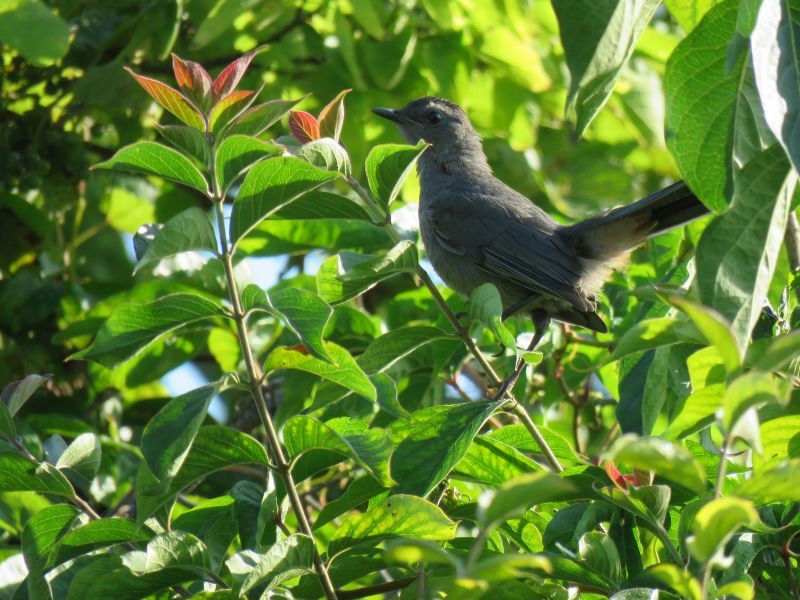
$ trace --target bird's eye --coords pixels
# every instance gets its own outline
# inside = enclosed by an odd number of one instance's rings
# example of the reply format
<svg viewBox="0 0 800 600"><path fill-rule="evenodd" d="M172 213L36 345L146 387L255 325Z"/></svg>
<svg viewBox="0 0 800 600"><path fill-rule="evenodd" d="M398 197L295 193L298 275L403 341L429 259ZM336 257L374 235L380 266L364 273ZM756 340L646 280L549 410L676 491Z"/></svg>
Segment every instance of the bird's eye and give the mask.
<svg viewBox="0 0 800 600"><path fill-rule="evenodd" d="M439 123L442 121L443 117L441 113L437 111L431 111L426 115L426 119L430 124L434 125Z"/></svg>

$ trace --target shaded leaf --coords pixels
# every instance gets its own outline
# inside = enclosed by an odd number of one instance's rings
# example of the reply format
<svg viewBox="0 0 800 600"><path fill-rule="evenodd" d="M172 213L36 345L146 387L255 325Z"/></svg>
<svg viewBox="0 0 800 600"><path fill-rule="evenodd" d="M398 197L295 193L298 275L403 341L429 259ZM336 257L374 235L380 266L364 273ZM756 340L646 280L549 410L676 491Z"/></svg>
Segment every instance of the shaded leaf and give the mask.
<svg viewBox="0 0 800 600"><path fill-rule="evenodd" d="M575 498L577 490L570 482L557 475L547 472L525 474L506 482L496 489L485 492L479 501L477 515L480 523L485 527L498 524L511 518L520 516L530 507L549 502L558 502Z"/></svg>
<svg viewBox="0 0 800 600"><path fill-rule="evenodd" d="M372 401L376 401L377 397L375 387L350 354L343 348L331 342L323 342L323 347L332 362L326 362L309 354L302 349L295 349L283 347L277 347L269 354L264 365L264 370L268 372L278 369L295 369L305 371L331 381L348 389Z"/></svg>
<svg viewBox="0 0 800 600"><path fill-rule="evenodd" d="M383 256L372 256L346 252L342 252L325 260L318 270L317 277L317 286L320 297L329 303L336 304L354 298L386 278L399 273L410 273L416 270L418 258L416 248L411 241L402 241Z"/></svg>
<svg viewBox="0 0 800 600"><path fill-rule="evenodd" d="M380 202L383 207L389 207L399 194L406 179L413 169L422 153L427 147L427 143L421 142L416 146L393 144L380 145L372 148L367 157L365 167L369 188L376 200Z"/></svg>
<svg viewBox="0 0 800 600"><path fill-rule="evenodd" d="M173 146L199 161L201 165L205 168L211 163L210 158L211 155L208 143L204 134L190 127L179 125L155 125L156 129L163 138Z"/></svg>
<svg viewBox="0 0 800 600"><path fill-rule="evenodd" d="M196 250L205 250L217 252L217 244L215 232L205 212L199 208L191 207L168 220L147 247L146 251L135 267L134 273L144 266L178 254L184 252Z"/></svg>
<svg viewBox="0 0 800 600"><path fill-rule="evenodd" d="M257 164L247 173L235 200L230 226L232 240L236 243L260 222L309 191L313 190L336 177L336 173L328 172L313 166L307 162L293 157L277 157Z"/></svg>
<svg viewBox="0 0 800 600"><path fill-rule="evenodd" d="M397 421L391 425L391 436L396 445L391 461L391 476L398 482L396 493L409 493L425 496L439 484L466 454L475 436L486 421L499 406L494 402L475 402L470 404L442 405L419 410L413 413L409 421Z"/></svg>
<svg viewBox="0 0 800 600"><path fill-rule="evenodd" d="M83 433L76 438L64 451L59 457L55 466L60 469L66 469L78 474L88 485L93 480L99 470L101 458L101 449L99 437L93 433Z"/></svg>
<svg viewBox="0 0 800 600"><path fill-rule="evenodd" d="M256 587L265 584L265 590L272 589L284 581L313 571L313 542L305 535L295 534L276 543L263 555L243 583L240 590L240 594L245 594Z"/></svg>
<svg viewBox="0 0 800 600"><path fill-rule="evenodd" d="M153 475L160 481L168 481L175 477L188 454L193 441L201 426L212 398L218 389L218 385L207 385L172 399L148 422L143 431L141 443L141 451Z"/></svg>
<svg viewBox="0 0 800 600"><path fill-rule="evenodd" d="M32 491L53 494L70 498L74 497L74 490L65 476L53 466L46 463L38 465L25 458L13 449L0 447L0 491L4 492L11 491Z"/></svg>
<svg viewBox="0 0 800 600"><path fill-rule="evenodd" d="M323 169L340 173L345 177L349 177L351 173L351 167L349 155L346 151L338 142L331 138L326 137L305 143L297 152L297 156Z"/></svg>
<svg viewBox="0 0 800 600"><path fill-rule="evenodd" d="M243 135L228 135L216 149L215 158L215 173L216 185L223 195L238 178L249 168L262 159L282 152L282 147L262 141L256 138Z"/></svg>
<svg viewBox="0 0 800 600"><path fill-rule="evenodd" d="M72 355L70 359L85 359L92 360L110 368L132 357L162 335L179 327L199 320L225 315L219 303L193 293L175 293L146 304L124 304L118 307L104 323L91 345L85 349Z"/></svg>
<svg viewBox="0 0 800 600"><path fill-rule="evenodd" d="M122 518L105 518L90 521L77 528L67 532L61 538L53 560L55 565L101 548L124 543L146 542L154 535L145 528L137 528L135 521Z"/></svg>
<svg viewBox="0 0 800 600"><path fill-rule="evenodd" d="M470 320L479 322L488 327L495 335L500 343L509 348L516 349L516 341L502 322L503 307L499 292L493 283L485 283L472 291L469 298L469 306Z"/></svg>
<svg viewBox="0 0 800 600"><path fill-rule="evenodd" d="M558 19L561 38L566 60L570 73L570 86L567 102L567 112L577 114L576 128L580 136L609 97L616 81L633 52L637 41L659 4L659 0L553 0L552 4Z"/></svg>
<svg viewBox="0 0 800 600"><path fill-rule="evenodd" d="M312 449L330 450L351 458L362 467L384 487L391 487L394 483L389 473L389 460L393 447L389 438L383 430L376 428L369 428L361 422L343 418L323 423L312 417L301 415L296 415L287 420L283 430L284 441L289 455L293 457Z"/></svg>
<svg viewBox="0 0 800 600"><path fill-rule="evenodd" d="M21 380L12 382L5 387L0 395L0 402L7 406L7 409L11 417L14 417L34 393L47 381L53 377L49 374L42 375L32 374Z"/></svg>
<svg viewBox="0 0 800 600"><path fill-rule="evenodd" d="M198 62L183 60L172 52L172 62L174 75L178 86L187 90L192 98L199 106L205 110L210 106L212 81L209 75L203 67Z"/></svg>

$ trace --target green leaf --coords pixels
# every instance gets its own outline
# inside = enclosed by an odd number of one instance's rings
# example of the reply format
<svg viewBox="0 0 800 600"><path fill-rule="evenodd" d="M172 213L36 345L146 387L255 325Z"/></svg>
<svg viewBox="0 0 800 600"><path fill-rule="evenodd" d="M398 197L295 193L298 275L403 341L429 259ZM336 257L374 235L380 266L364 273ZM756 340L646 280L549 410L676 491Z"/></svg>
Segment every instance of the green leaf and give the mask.
<svg viewBox="0 0 800 600"><path fill-rule="evenodd" d="M71 34L68 24L45 4L37 0L9 0L0 4L0 37L6 45L17 50L27 61L36 66L47 66L64 57L69 49Z"/></svg>
<svg viewBox="0 0 800 600"><path fill-rule="evenodd" d="M615 486L601 488L596 491L611 503L640 518L652 528L662 527L668 512L671 490L669 486L663 485L649 485L651 486L633 487L623 490Z"/></svg>
<svg viewBox="0 0 800 600"><path fill-rule="evenodd" d="M752 407L759 407L767 403L780 401L785 394L781 394L772 376L762 373L752 371L740 376L727 386L722 403L723 410L722 421L726 432L730 432L742 416Z"/></svg>
<svg viewBox="0 0 800 600"><path fill-rule="evenodd" d="M449 473L466 454L476 434L498 407L498 403L486 402L475 402L470 404L444 405L427 408L414 412L410 420L394 422L391 427L392 440L397 444L391 460L391 476L398 482L397 493L408 493L424 496L431 492Z"/></svg>
<svg viewBox="0 0 800 600"><path fill-rule="evenodd" d="M188 126L172 125L155 125L156 129L163 138L171 145L196 159L204 169L211 164L211 154L208 142L204 134Z"/></svg>
<svg viewBox="0 0 800 600"><path fill-rule="evenodd" d="M680 597L689 600L699 600L702 596L700 582L683 568L673 564L661 563L647 570L647 574L668 586L680 595Z"/></svg>
<svg viewBox="0 0 800 600"><path fill-rule="evenodd" d="M180 92L165 84L152 78L136 74L129 67L123 67L154 100L169 112L186 124L195 129L202 132L206 132L206 124L204 118L196 107L187 100Z"/></svg>
<svg viewBox="0 0 800 600"><path fill-rule="evenodd" d="M484 493L478 504L477 516L479 521L484 527L495 526L509 519L521 516L528 508L550 502L558 502L573 499L577 490L570 482L554 474L547 472L539 472L522 475L503 484L495 490L490 490Z"/></svg>
<svg viewBox="0 0 800 600"><path fill-rule="evenodd" d="M617 360L630 354L655 348L687 341L698 342L697 336L686 324L672 317L661 317L639 321L633 324L623 335L617 344L609 361Z"/></svg>
<svg viewBox="0 0 800 600"><path fill-rule="evenodd" d="M675 295L665 295L666 300L671 304L686 313L709 344L713 345L718 351L729 374L737 371L742 364L743 352L736 340L729 324L725 318L716 311L686 297Z"/></svg>
<svg viewBox="0 0 800 600"><path fill-rule="evenodd" d="M730 207L709 224L703 233L697 249L698 288L702 302L715 309L730 322L740 354L744 353L768 293L782 243L796 178L781 148L774 146L756 155L742 170L736 170L734 174L734 196Z"/></svg>
<svg viewBox="0 0 800 600"><path fill-rule="evenodd" d="M95 166L96 169L116 170L160 176L188 186L208 195L208 184L202 174L194 164L180 152L166 146L154 142L142 141L124 147L116 152L112 158Z"/></svg>
<svg viewBox="0 0 800 600"><path fill-rule="evenodd" d="M66 533L61 538L53 560L53 564L59 564L95 550L118 544L144 542L149 540L153 534L145 528L137 528L135 521L122 518L105 518L97 520L92 520Z"/></svg>
<svg viewBox="0 0 800 600"><path fill-rule="evenodd" d="M305 535L295 534L276 543L263 555L243 583L239 594L246 594L255 587L265 584L264 592L272 589L286 580L313 572L313 541Z"/></svg>
<svg viewBox="0 0 800 600"><path fill-rule="evenodd" d="M371 218L364 209L349 198L335 194L316 190L305 194L296 200L280 209L271 216L272 220L354 220L371 222Z"/></svg>
<svg viewBox="0 0 800 600"><path fill-rule="evenodd" d="M393 329L372 341L358 358L357 362L365 372L371 375L383 372L416 350L432 342L443 339L452 339L452 336L437 328L426 326L412 326Z"/></svg>
<svg viewBox="0 0 800 600"><path fill-rule="evenodd" d="M340 516L346 512L353 509L387 490L373 477L369 476L364 476L351 482L339 497L327 503L319 513L314 523L314 528L318 529Z"/></svg>
<svg viewBox="0 0 800 600"><path fill-rule="evenodd" d="M704 15L717 3L716 0L665 0L664 4L681 27L688 33L697 26L701 21Z"/></svg>
<svg viewBox="0 0 800 600"><path fill-rule="evenodd" d="M333 362L332 356L328 352L322 338L323 332L333 312L332 308L315 294L299 288L284 288L270 292L269 296L262 290L256 286L251 284L243 291L243 299L246 309L261 308L270 312L276 312L286 322L289 327L300 339L308 351L316 357L327 362Z"/></svg>
<svg viewBox="0 0 800 600"><path fill-rule="evenodd" d="M395 537L406 537L425 540L442 541L451 539L455 536L456 526L438 506L419 497L401 494L391 496L362 515L351 516L334 534L329 544L328 555L334 555L348 548L360 545L374 545L385 539Z"/></svg>
<svg viewBox="0 0 800 600"><path fill-rule="evenodd" d="M542 450L535 442L526 428L521 424L511 424L490 432L488 436L511 446L525 453L535 453L543 456ZM539 426L540 432L558 459L563 462L574 464L582 462L577 455L568 441L560 435L545 427Z"/></svg>
<svg viewBox="0 0 800 600"><path fill-rule="evenodd" d="M337 304L353 298L370 289L382 280L399 273L411 273L415 271L418 263L416 247L409 241L401 241L383 256L372 256L343 252L324 261L317 272L317 286L320 297L328 303Z"/></svg>
<svg viewBox="0 0 800 600"><path fill-rule="evenodd" d="M647 25L659 4L659 0L553 0L552 5L558 19L561 39L570 76L570 86L567 102L567 112L577 114L576 127L580 136L610 96L617 79L630 58L639 37Z"/></svg>
<svg viewBox="0 0 800 600"><path fill-rule="evenodd" d="M337 143L339 141L345 118L345 110L344 97L353 90L348 88L341 91L320 111L318 120L320 128L320 132L322 136L334 139Z"/></svg>
<svg viewBox="0 0 800 600"><path fill-rule="evenodd" d="M219 426L205 426L200 428L191 444L190 449L179 471L166 488L147 468L147 463L143 463L136 481L137 519L142 522L166 502L175 497L181 490L202 478L218 470L237 465L247 464L268 465L269 461L263 445L251 436L231 428Z"/></svg>
<svg viewBox="0 0 800 600"><path fill-rule="evenodd" d="M235 244L259 223L304 194L317 188L334 178L336 174L319 169L305 161L291 157L279 157L257 163L247 174L236 196L230 225L231 237Z"/></svg>
<svg viewBox="0 0 800 600"><path fill-rule="evenodd" d="M754 368L764 372L771 372L781 370L788 364L790 369L800 354L800 332L791 332L785 335L782 335L770 340L769 346L759 355L755 361ZM755 347L751 346L751 350Z"/></svg>
<svg viewBox="0 0 800 600"><path fill-rule="evenodd" d="M708 12L700 23L679 45L670 57L665 74L666 108L666 136L667 144L687 184L710 209L719 212L727 207L725 191L732 165L728 143L741 76L741 66L732 69L729 63L728 47L735 30L739 0L727 0L718 4Z"/></svg>
<svg viewBox="0 0 800 600"><path fill-rule="evenodd" d="M343 348L331 342L323 342L323 346L332 362L326 362L309 354L303 350L287 348L282 346L276 348L270 352L264 365L264 369L267 373L279 369L295 369L308 372L338 384L372 401L376 401L377 397L375 387L350 354Z"/></svg>
<svg viewBox="0 0 800 600"><path fill-rule="evenodd" d="M656 437L639 437L632 434L626 434L616 440L612 446L605 454L605 459L625 464L646 471L651 471L675 483L685 486L697 494L702 495L706 489L706 480L705 473L688 451L678 445Z"/></svg>
<svg viewBox="0 0 800 600"><path fill-rule="evenodd" d="M427 147L427 143L421 142L416 146L393 144L381 145L373 147L367 157L365 167L369 188L376 200L380 202L383 207L388 208L399 194L406 179L411 172L420 156Z"/></svg>
<svg viewBox="0 0 800 600"><path fill-rule="evenodd" d="M160 336L181 326L204 319L224 315L222 307L216 302L193 293L175 293L146 304L123 304L116 309L100 329L95 339L89 347L71 356L70 359L85 359L92 360L110 368L132 357Z"/></svg>
<svg viewBox="0 0 800 600"><path fill-rule="evenodd" d="M188 454L193 441L201 426L212 398L218 390L218 385L207 385L172 399L148 422L143 431L141 443L141 451L152 474L160 481L169 481L176 476Z"/></svg>
<svg viewBox="0 0 800 600"><path fill-rule="evenodd" d="M516 349L516 340L502 322L503 307L499 292L493 283L485 283L471 292L469 299L469 305L470 321L477 321L490 328L500 342L508 348Z"/></svg>
<svg viewBox="0 0 800 600"><path fill-rule="evenodd" d="M0 400L6 407L12 419L35 392L47 381L53 377L49 374L42 375L32 374L21 380L12 382L5 387L0 395Z"/></svg>
<svg viewBox="0 0 800 600"><path fill-rule="evenodd" d="M348 178L351 174L351 167L350 158L346 150L337 142L331 138L321 138L304 143L298 151L297 156L320 168L330 171L334 171L339 173Z"/></svg>
<svg viewBox="0 0 800 600"><path fill-rule="evenodd" d="M169 219L160 230L148 246L144 255L138 262L135 268L134 273L146 265L175 255L184 252L196 250L205 250L217 252L217 243L214 230L205 212L197 207L191 207Z"/></svg>
<svg viewBox="0 0 800 600"><path fill-rule="evenodd" d="M244 111L252 102L255 98L255 91L241 90L239 91L234 91L217 101L214 105L209 116L209 129L216 135L233 119Z"/></svg>
<svg viewBox="0 0 800 600"><path fill-rule="evenodd" d="M232 121L228 129L228 135L241 134L249 136L257 136L273 125L303 98L295 100L273 100L251 107Z"/></svg>
<svg viewBox="0 0 800 600"><path fill-rule="evenodd" d="M543 53L539 50L540 46L533 41L532 36L520 35L522 29L515 27L507 27L494 22L491 27L485 32L479 48L480 59L485 60L496 74L512 81L515 85L533 92L544 92L550 90L552 83L548 70L544 67L542 57Z"/></svg>
<svg viewBox="0 0 800 600"><path fill-rule="evenodd" d="M617 585L622 581L622 567L618 550L612 538L605 534L594 531L590 531L581 536L578 542L578 554L583 563L591 570L601 574Z"/></svg>
<svg viewBox="0 0 800 600"><path fill-rule="evenodd" d="M41 574L50 562L51 554L56 550L64 536L80 513L77 509L68 504L55 504L39 511L29 519L21 535L21 545L26 564L30 572Z"/></svg>
<svg viewBox="0 0 800 600"><path fill-rule="evenodd" d="M471 481L487 485L499 485L520 475L541 470L540 466L532 460L508 444L487 436L480 435L475 437L466 454L452 471L451 477L455 479Z"/></svg>
<svg viewBox="0 0 800 600"><path fill-rule="evenodd" d="M353 459L358 464L362 467L384 487L391 487L394 483L389 472L389 461L393 448L391 441L384 431L378 428L370 428L358 421L352 421L347 418L335 419L324 424L311 416L297 415L287 420L283 430L284 441L289 455L294 457L313 449L329 450Z"/></svg>
<svg viewBox="0 0 800 600"><path fill-rule="evenodd" d="M9 440L14 440L16 437L16 428L12 417L5 403L0 402L0 436L4 437Z"/></svg>
<svg viewBox="0 0 800 600"><path fill-rule="evenodd" d="M448 565L454 568L460 566L457 558L450 552L434 542L422 540L408 539L402 539L387 543L384 555L387 562L391 564L403 564L411 566L423 562L426 566L439 565Z"/></svg>
<svg viewBox="0 0 800 600"><path fill-rule="evenodd" d="M243 135L228 135L215 150L215 177L217 186L223 196L245 171L250 168L257 162L272 155L281 153L283 150L281 146L265 142L256 138Z"/></svg>
<svg viewBox="0 0 800 600"><path fill-rule="evenodd" d="M65 476L53 466L45 463L38 465L25 458L13 449L0 447L0 492L15 491L31 491L58 495L70 498L74 497L74 490Z"/></svg>
<svg viewBox="0 0 800 600"><path fill-rule="evenodd" d="M751 36L751 46L756 82L765 118L771 130L786 152L796 172L800 172L800 20L797 13L800 8L796 0L762 0Z"/></svg>
<svg viewBox="0 0 800 600"><path fill-rule="evenodd" d="M694 391L684 400L683 405L668 427L663 433L662 437L673 439L682 439L704 428L714 421L716 412L721 406L725 387L721 384L714 384Z"/></svg>
<svg viewBox="0 0 800 600"><path fill-rule="evenodd" d="M762 452L753 454L753 463L755 474L760 473L781 463L788 459L800 458L800 446L797 442L797 433L800 429L800 415L788 415L766 421L760 424L760 436L762 443Z"/></svg>
<svg viewBox="0 0 800 600"><path fill-rule="evenodd" d="M83 433L76 438L64 451L58 459L56 467L60 469L65 469L77 473L89 485L99 470L101 458L101 449L99 437L93 433Z"/></svg>
<svg viewBox="0 0 800 600"><path fill-rule="evenodd" d="M751 500L758 505L768 504L774 502L795 502L800 501L800 487L796 483L800 474L800 460L797 459L783 462L771 468L761 469L750 478L741 483L733 492L736 496Z"/></svg>
<svg viewBox="0 0 800 600"><path fill-rule="evenodd" d="M693 557L701 563L709 561L724 550L724 546L733 534L743 526L751 526L759 523L759 517L751 501L729 496L713 499L701 508L695 516L693 528L693 536L687 540L687 546Z"/></svg>

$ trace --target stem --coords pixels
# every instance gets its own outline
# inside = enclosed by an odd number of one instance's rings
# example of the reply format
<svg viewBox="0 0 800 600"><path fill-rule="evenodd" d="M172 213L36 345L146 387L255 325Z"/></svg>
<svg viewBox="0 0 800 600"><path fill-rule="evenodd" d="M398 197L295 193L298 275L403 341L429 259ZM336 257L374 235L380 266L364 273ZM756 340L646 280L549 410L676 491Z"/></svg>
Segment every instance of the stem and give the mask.
<svg viewBox="0 0 800 600"><path fill-rule="evenodd" d="M791 562L790 556L783 552L782 556L788 579L790 581L794 598L800 600L800 588L798 588L798 583Z"/></svg>
<svg viewBox="0 0 800 600"><path fill-rule="evenodd" d="M719 463L713 498L719 498L721 495L723 483L726 475L727 467L727 456L729 444L729 435L726 435L721 450L720 465Z"/></svg>
<svg viewBox="0 0 800 600"><path fill-rule="evenodd" d="M344 590L339 592L339 600L346 600L357 599L404 589L414 582L418 578L414 577L407 578L390 581L374 585L351 590Z"/></svg>
<svg viewBox="0 0 800 600"><path fill-rule="evenodd" d="M652 530L653 532L661 542L663 547L668 551L673 561L677 565L681 565L683 561L677 549L674 545L668 533L661 523L651 522Z"/></svg>
<svg viewBox="0 0 800 600"><path fill-rule="evenodd" d="M312 542L314 564L327 599L334 600L338 597L326 567L317 548L312 529L300 497L297 491L290 467L290 463L284 453L273 421L268 411L262 388L262 372L256 362L251 348L233 266L233 249L229 247L225 226L222 201L215 187L215 191L212 198L218 223L219 237L229 294L233 309L233 317L236 324L240 346L247 370L251 392L267 438L270 453L278 474L284 483L290 503L297 519L301 532L310 538ZM211 170L211 181L216 180L212 165Z"/></svg>
<svg viewBox="0 0 800 600"><path fill-rule="evenodd" d="M471 337L468 331L460 322L444 299L427 273L421 266L417 265L416 274L428 290L456 333L485 372L491 383L495 386L502 386L502 380ZM542 451L551 469L556 472L562 472L563 468L553 452L526 411L513 396L511 390L507 390L504 396L510 406L506 409L517 414L524 425ZM347 182L374 213L383 215L376 202L357 180L347 177ZM391 223L387 210L387 215L384 221L380 224L395 243L401 241L401 237Z"/></svg>
<svg viewBox="0 0 800 600"><path fill-rule="evenodd" d="M795 213L790 212L787 222L784 240L791 269L795 273L800 270L800 224ZM800 299L800 288L796 288L796 294L799 301Z"/></svg>

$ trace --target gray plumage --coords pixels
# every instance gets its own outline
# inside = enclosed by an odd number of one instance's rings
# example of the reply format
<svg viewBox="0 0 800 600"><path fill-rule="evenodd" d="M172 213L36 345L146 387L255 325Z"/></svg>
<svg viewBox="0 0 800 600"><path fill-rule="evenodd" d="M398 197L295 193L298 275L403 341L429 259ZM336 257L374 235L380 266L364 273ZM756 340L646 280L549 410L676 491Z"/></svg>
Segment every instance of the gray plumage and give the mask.
<svg viewBox="0 0 800 600"><path fill-rule="evenodd" d="M453 102L428 96L413 101L401 109L374 109L375 113L394 122L408 143L416 143L421 139L431 144L419 159L418 169L421 186L419 216L422 239L433 267L450 287L465 295L483 283L492 282L500 292L506 317L520 310L531 312L539 327L552 318L603 332L607 328L596 313L597 295L613 269L623 267L630 251L651 236L705 214L707 210L682 182L628 206L610 211L571 226L561 226L539 207L494 176L483 152L481 141L463 110Z"/></svg>

